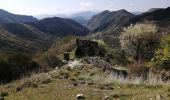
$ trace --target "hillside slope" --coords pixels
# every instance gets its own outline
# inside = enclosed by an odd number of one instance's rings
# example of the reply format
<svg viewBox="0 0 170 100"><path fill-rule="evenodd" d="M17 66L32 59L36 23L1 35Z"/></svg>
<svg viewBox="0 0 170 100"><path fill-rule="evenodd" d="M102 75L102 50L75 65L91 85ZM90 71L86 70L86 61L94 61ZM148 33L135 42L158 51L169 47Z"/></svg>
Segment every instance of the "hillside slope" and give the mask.
<svg viewBox="0 0 170 100"><path fill-rule="evenodd" d="M87 35L89 32L89 30L85 27L78 23L70 19L61 18L57 17L53 17L55 18L47 18L40 20L37 22L32 23L28 23L28 24L33 26L34 27L35 27L41 31L46 33L50 33L51 34L59 37L63 37L68 35L70 34L74 35L83 36Z"/></svg>
<svg viewBox="0 0 170 100"><path fill-rule="evenodd" d="M9 51L16 52L24 52L22 53L29 52L36 52L38 50L43 50L47 48L51 43L55 37L49 34L45 33L44 33L33 27L29 25L21 23L8 23L10 24L5 24L0 27L0 45L1 49L0 50L3 52L11 52Z"/></svg>

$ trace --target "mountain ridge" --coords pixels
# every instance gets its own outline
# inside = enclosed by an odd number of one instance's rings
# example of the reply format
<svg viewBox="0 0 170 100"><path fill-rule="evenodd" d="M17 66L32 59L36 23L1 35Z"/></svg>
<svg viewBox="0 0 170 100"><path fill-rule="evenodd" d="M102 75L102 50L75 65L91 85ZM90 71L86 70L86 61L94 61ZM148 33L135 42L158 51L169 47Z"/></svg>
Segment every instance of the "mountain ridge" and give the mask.
<svg viewBox="0 0 170 100"><path fill-rule="evenodd" d="M32 16L23 15L13 14L9 12L2 9L0 9L0 23L1 25L5 23L10 23L23 22L21 23L28 22L34 22L39 21L37 19Z"/></svg>
<svg viewBox="0 0 170 100"><path fill-rule="evenodd" d="M113 24L111 25L117 25L124 22L125 21L135 16L136 15L134 15L131 13L123 9L121 10L111 12L107 10L104 11L94 16L93 16L91 20L89 20L89 22L87 26L91 31L95 33L95 32L100 31L106 30L104 29L107 27L112 27L109 25Z"/></svg>

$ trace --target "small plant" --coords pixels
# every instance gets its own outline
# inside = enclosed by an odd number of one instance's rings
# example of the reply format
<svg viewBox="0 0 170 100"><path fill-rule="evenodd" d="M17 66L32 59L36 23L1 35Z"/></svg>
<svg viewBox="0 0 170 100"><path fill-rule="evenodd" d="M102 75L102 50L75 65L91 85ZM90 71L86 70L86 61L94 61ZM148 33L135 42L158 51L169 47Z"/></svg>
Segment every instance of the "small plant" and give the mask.
<svg viewBox="0 0 170 100"><path fill-rule="evenodd" d="M63 79L64 78L68 78L69 76L69 71L65 69L60 69L62 70L59 70L57 74L58 74L58 78Z"/></svg>
<svg viewBox="0 0 170 100"><path fill-rule="evenodd" d="M16 88L16 91L20 91L24 89L25 88L37 88L39 86L33 82L29 81L27 81L23 83Z"/></svg>
<svg viewBox="0 0 170 100"><path fill-rule="evenodd" d="M128 95L125 93L120 93L122 92L118 93L115 93L109 96L110 97L106 99L108 100L112 100L116 99L123 100L128 100L126 99Z"/></svg>
<svg viewBox="0 0 170 100"><path fill-rule="evenodd" d="M42 81L42 84L46 84L51 83L52 80L50 79L46 79Z"/></svg>
<svg viewBox="0 0 170 100"><path fill-rule="evenodd" d="M8 92L5 92L1 91L0 93L0 97L5 97L9 95Z"/></svg>
<svg viewBox="0 0 170 100"><path fill-rule="evenodd" d="M170 94L170 87L168 87L168 91Z"/></svg>

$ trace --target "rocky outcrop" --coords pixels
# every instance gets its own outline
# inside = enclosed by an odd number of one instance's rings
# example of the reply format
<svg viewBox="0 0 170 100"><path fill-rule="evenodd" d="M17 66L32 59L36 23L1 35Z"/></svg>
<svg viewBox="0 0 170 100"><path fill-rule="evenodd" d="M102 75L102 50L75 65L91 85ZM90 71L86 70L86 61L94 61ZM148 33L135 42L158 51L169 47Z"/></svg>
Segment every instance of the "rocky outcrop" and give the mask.
<svg viewBox="0 0 170 100"><path fill-rule="evenodd" d="M86 57L82 60L85 62L89 64L91 64L96 67L100 68L104 71L108 71L114 75L119 75L123 77L127 77L129 72L127 68L116 65L114 65L108 62L107 63L105 58L95 57Z"/></svg>

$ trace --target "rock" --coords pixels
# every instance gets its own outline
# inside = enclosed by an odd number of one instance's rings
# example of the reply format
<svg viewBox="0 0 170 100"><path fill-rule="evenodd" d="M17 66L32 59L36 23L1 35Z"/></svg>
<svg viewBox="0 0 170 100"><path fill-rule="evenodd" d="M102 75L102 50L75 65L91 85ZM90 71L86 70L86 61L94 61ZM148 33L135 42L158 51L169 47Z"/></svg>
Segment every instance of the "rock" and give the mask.
<svg viewBox="0 0 170 100"><path fill-rule="evenodd" d="M163 100L163 96L161 95L157 95L156 98L156 100Z"/></svg>
<svg viewBox="0 0 170 100"><path fill-rule="evenodd" d="M104 99L104 100L108 100L109 98L109 96L105 96Z"/></svg>
<svg viewBox="0 0 170 100"><path fill-rule="evenodd" d="M148 100L153 100L153 98L149 98Z"/></svg>
<svg viewBox="0 0 170 100"><path fill-rule="evenodd" d="M74 86L75 85L72 84L68 85L68 88L70 88Z"/></svg>
<svg viewBox="0 0 170 100"><path fill-rule="evenodd" d="M72 69L76 68L80 68L83 67L83 63L82 65L81 61L75 60L74 61L70 61L67 66Z"/></svg>
<svg viewBox="0 0 170 100"><path fill-rule="evenodd" d="M78 99L76 100L85 100L85 96L82 94L77 94L76 98Z"/></svg>

